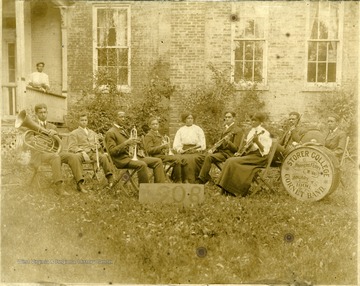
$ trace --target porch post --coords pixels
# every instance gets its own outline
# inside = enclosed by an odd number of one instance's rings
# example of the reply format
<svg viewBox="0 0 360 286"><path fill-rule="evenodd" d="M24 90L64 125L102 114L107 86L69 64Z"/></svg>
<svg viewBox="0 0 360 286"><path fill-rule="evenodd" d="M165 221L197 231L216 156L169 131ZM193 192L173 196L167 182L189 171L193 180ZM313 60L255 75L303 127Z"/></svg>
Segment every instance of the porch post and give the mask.
<svg viewBox="0 0 360 286"><path fill-rule="evenodd" d="M15 1L16 25L16 72L17 70L16 77L16 85L17 83L16 92L16 112L18 112L26 107L26 70L25 39L25 27L24 4L24 0Z"/></svg>

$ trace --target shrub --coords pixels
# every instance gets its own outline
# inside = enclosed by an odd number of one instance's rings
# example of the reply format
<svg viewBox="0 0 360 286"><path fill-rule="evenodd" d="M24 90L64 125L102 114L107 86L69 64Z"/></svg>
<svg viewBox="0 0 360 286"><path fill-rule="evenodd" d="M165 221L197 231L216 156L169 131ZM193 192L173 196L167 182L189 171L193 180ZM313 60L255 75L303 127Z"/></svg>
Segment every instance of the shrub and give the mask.
<svg viewBox="0 0 360 286"><path fill-rule="evenodd" d="M240 125L248 119L250 115L256 111L261 111L266 104L260 100L259 93L256 89L256 85L251 84L245 87L241 92L241 94L238 102L237 99L237 92L235 86L229 80L227 71L218 71L211 63L207 66L212 72L212 81L204 86L198 88L182 99L182 106L184 106L184 110L188 110L197 115L196 123L202 127L206 135L207 141L207 145L210 146L220 139L219 137L220 133L223 128L223 120L224 112L229 111L235 111L237 115L237 121Z"/></svg>

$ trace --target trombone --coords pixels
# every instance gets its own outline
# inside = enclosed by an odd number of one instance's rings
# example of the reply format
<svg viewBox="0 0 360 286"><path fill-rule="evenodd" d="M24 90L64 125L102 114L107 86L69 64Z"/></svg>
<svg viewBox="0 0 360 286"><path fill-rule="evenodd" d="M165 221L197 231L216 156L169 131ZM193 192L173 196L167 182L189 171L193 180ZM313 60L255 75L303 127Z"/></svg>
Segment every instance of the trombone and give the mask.
<svg viewBox="0 0 360 286"><path fill-rule="evenodd" d="M164 135L162 140L162 144L165 145L165 144L168 145L166 152L165 150L165 155L172 156L174 155L171 149L171 141L169 137L170 136Z"/></svg>

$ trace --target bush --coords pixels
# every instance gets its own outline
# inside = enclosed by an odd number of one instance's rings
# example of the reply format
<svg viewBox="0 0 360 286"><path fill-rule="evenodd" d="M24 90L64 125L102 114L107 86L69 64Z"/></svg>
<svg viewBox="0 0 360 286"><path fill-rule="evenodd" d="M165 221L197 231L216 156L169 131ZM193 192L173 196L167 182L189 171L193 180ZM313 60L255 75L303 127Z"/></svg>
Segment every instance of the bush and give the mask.
<svg viewBox="0 0 360 286"><path fill-rule="evenodd" d="M334 114L338 115L341 119L340 124L340 128L346 132L347 132L350 137L356 137L357 131L357 101L353 93L347 92L343 90L338 90L333 92L324 94L324 95L320 100L320 104L314 108L316 111L325 121L329 115Z"/></svg>
<svg viewBox="0 0 360 286"><path fill-rule="evenodd" d="M238 102L237 99L237 92L235 86L229 80L227 71L218 71L211 63L207 66L212 72L212 82L192 92L182 100L182 106L184 106L184 110L188 110L197 115L196 123L202 127L205 133L207 140L207 145L210 146L220 139L220 133L223 129L223 120L224 112L229 111L233 111L237 114L236 119L239 125L247 120L252 113L263 110L265 103L260 100L259 93L256 89L256 85L248 85L241 92L241 94Z"/></svg>
<svg viewBox="0 0 360 286"><path fill-rule="evenodd" d="M89 123L88 127L98 133L105 133L112 125L118 111L122 110L126 111L129 118L129 127L135 125L138 130L138 135L145 133L148 119L152 116L158 116L162 125L163 130L167 128L169 118L168 109L170 96L174 89L171 85L169 78L165 76L169 67L160 61L157 61L149 72L151 76L140 92L142 94L128 93L124 93L120 91L116 85L115 75L110 73L100 72L94 75L96 86L92 93L85 93L70 107L67 122L68 129L72 130L78 127L78 118L80 114L84 113L88 114Z"/></svg>

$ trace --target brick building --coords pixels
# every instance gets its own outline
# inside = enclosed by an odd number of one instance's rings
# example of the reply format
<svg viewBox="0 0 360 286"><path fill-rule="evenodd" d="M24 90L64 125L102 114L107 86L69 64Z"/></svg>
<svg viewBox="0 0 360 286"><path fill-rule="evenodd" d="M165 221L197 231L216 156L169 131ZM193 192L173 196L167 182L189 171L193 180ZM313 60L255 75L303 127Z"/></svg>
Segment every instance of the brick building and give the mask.
<svg viewBox="0 0 360 286"><path fill-rule="evenodd" d="M152 1L73 1L61 0L43 1L3 0L3 63L2 83L4 95L6 86L12 86L14 98L12 112L3 109L3 114L12 117L28 103L24 99L29 93L24 84L37 61L45 61L45 70L49 75L54 97L63 102L53 107L64 105L59 115L66 115L66 107L85 90L93 85L93 74L97 69L110 70L117 75L118 87L125 92L135 92L140 90L153 64L160 59L169 65L168 77L176 89L170 103L171 123L171 134L179 125L179 98L189 91L210 81L211 73L207 66L210 62L219 70L228 70L229 79L237 84L239 97L242 93L244 83L256 81L267 110L275 121L294 108L303 114L305 119L313 116L309 109L328 91L339 89L356 94L359 89L359 24L360 10L358 1L309 2L305 1L242 1L234 2L178 1L174 2ZM9 63L13 60L15 64L13 71L13 81L8 81L11 70ZM62 118L56 117L53 121L62 122Z"/></svg>

